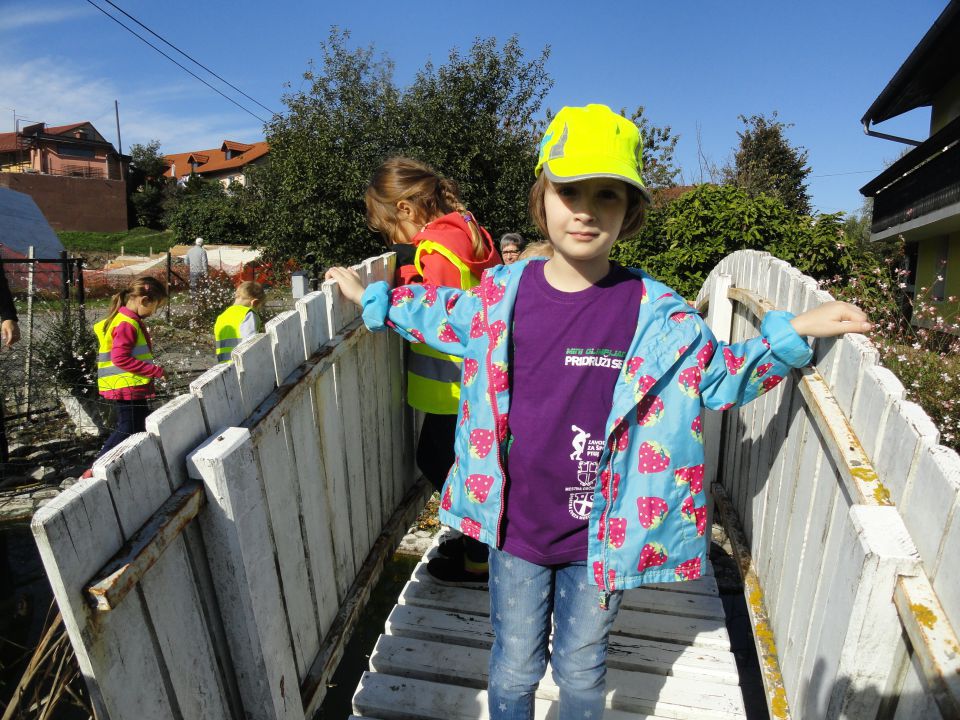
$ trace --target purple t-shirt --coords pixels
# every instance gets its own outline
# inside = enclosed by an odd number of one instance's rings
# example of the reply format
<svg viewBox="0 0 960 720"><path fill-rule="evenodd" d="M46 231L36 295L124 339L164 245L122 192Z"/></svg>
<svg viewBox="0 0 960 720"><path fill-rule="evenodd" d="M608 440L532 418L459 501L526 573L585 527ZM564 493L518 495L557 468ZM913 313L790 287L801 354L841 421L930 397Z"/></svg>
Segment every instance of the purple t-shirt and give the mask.
<svg viewBox="0 0 960 720"><path fill-rule="evenodd" d="M562 292L549 285L544 276L544 262L531 262L520 279L514 315L511 403L508 421L513 440L507 458L508 485L503 527L505 551L535 564L552 565L584 560L587 553L587 531L599 458L605 446L605 423L612 405L614 387L634 333L642 295L642 282L617 264L598 284L579 292Z"/></svg>

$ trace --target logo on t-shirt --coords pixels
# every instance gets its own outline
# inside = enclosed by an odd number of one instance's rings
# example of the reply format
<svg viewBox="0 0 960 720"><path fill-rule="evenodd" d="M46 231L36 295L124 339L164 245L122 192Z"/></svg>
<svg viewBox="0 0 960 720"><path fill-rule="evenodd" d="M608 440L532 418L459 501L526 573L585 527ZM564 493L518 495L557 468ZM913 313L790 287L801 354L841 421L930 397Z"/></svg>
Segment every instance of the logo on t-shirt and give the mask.
<svg viewBox="0 0 960 720"><path fill-rule="evenodd" d="M571 430L574 434L571 443L573 451L568 457L575 463L577 484L564 488L568 495L568 510L571 516L578 520L588 520L591 511L593 502L593 489L596 480L599 459L604 447L604 440L591 440L591 435L576 425L572 425Z"/></svg>
<svg viewBox="0 0 960 720"><path fill-rule="evenodd" d="M564 354L564 366L609 368L618 371L622 368L625 351L606 348L588 348L568 347Z"/></svg>

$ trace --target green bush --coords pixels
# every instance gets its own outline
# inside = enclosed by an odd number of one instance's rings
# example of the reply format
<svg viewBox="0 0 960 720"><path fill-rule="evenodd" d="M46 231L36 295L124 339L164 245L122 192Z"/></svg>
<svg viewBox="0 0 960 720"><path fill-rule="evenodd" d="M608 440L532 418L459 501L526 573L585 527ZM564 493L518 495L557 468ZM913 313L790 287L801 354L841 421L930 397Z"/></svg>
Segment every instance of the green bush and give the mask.
<svg viewBox="0 0 960 720"><path fill-rule="evenodd" d="M727 255L741 249L767 250L807 274L819 279L845 271L849 264L849 253L844 250L842 221L839 214L814 217L800 215L789 209L778 199L764 195L752 197L737 187L704 184L699 186L666 205L652 210L638 236L620 241L613 249L612 258L624 265L641 267L688 298L694 297L713 267Z"/></svg>

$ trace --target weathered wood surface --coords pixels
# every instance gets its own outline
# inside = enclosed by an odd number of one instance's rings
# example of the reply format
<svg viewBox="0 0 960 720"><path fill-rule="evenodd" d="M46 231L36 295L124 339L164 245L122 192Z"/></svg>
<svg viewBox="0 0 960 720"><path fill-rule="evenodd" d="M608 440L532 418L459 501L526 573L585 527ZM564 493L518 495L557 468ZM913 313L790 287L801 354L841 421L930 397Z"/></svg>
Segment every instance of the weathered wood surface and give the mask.
<svg viewBox="0 0 960 720"><path fill-rule="evenodd" d="M916 718L931 707L960 702L960 689L946 682L960 671L958 652L950 663L941 650L956 643L955 629L960 623L960 564L950 560L960 549L960 457L938 443L939 434L919 407L904 399L904 388L890 372L878 366L878 354L865 337L853 335L815 341L814 369L797 373L752 405L724 414L718 440L705 437L707 448L719 444L717 475L742 522L777 648L790 711L802 717L874 717L878 712ZM815 283L766 253L741 251L725 258L712 272L700 293L699 303L708 303L708 322L735 342L758 334L759 316L770 306L799 313L830 299ZM921 582L937 610L926 616L923 603L894 605L894 588L905 582ZM730 284L733 308L719 297ZM925 632L924 621L936 623L937 633ZM914 697L918 692L937 701L932 704Z"/></svg>
<svg viewBox="0 0 960 720"><path fill-rule="evenodd" d="M355 310L330 283L268 322L266 332L244 341L232 352L233 363L216 365L191 383L190 394L175 399L147 418L147 433L132 437L96 463L95 479L68 491L34 518L34 533L100 718L304 718L315 710L386 555L423 500L424 486L414 485L411 416L404 408L400 343L362 329ZM389 279L393 273L393 255L371 259L358 269L366 281ZM85 589L90 583L105 611L96 612Z"/></svg>
<svg viewBox="0 0 960 720"><path fill-rule="evenodd" d="M702 580L627 591L610 639L608 655L607 708L604 718L743 718L744 712L735 660L731 652L714 577L706 576ZM356 717L389 718L487 718L486 687L493 634L489 618L489 597L486 590L439 585L426 573L426 560L436 551L432 549L414 571L390 616L370 659L370 673L366 673L353 699ZM558 691L549 669L537 691L537 718L556 711Z"/></svg>

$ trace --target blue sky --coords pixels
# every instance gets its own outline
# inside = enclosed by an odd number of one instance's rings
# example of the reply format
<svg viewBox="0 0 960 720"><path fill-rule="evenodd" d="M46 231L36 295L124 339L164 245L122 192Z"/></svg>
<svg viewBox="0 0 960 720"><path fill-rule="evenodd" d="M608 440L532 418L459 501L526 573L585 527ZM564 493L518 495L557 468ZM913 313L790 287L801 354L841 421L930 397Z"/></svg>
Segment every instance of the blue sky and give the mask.
<svg viewBox="0 0 960 720"><path fill-rule="evenodd" d="M477 36L505 39L515 33L531 58L547 45L552 49L547 68L555 82L546 104L555 110L564 105L602 102L616 108L644 105L653 124L670 126L680 136L677 159L687 183L704 180L699 155L718 165L728 159L737 142L738 115L778 111L782 120L794 124L787 137L809 151L811 196L818 212L856 211L863 202L857 190L906 146L863 135L859 119L946 5L946 0L793 2L679 0L669 3L512 2L390 3L365 1L260 3L214 0L113 0L119 6L269 108L280 112L286 84L298 89L309 59L319 57L319 46L333 24L350 31L355 45L371 45L394 61L396 83L406 86L426 60L443 63L451 47L466 49ZM219 146L224 138L247 141L264 138L261 124L157 54L83 0L55 0L42 4L3 0L0 15L0 131L13 130L14 117L56 125L90 119L107 138L117 143L112 101L119 100L123 148L158 138L165 153ZM879 125L880 131L921 139L928 135L929 109L924 108ZM240 96L240 100L263 116L262 110Z"/></svg>

